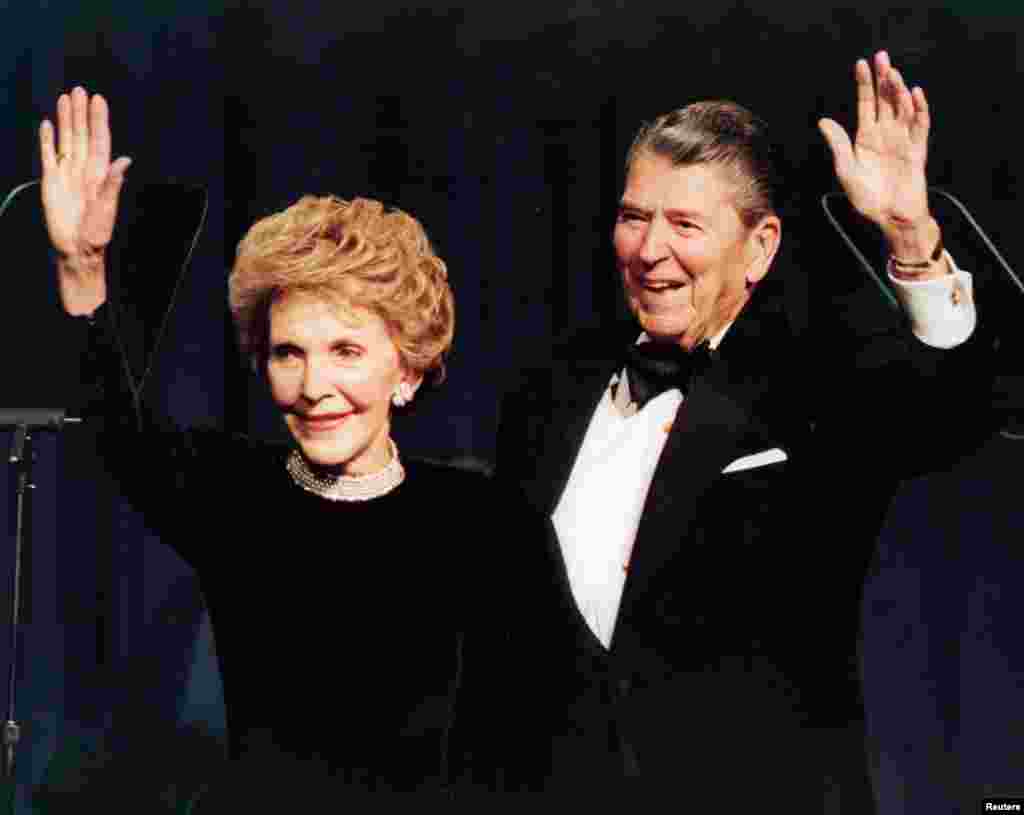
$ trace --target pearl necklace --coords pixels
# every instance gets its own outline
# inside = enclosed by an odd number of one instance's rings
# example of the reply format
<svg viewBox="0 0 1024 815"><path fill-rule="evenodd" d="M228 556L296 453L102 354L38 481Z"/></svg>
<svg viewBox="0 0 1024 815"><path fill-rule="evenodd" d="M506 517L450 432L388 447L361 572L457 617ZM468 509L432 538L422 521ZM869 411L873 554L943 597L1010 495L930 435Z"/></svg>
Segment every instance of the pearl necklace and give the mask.
<svg viewBox="0 0 1024 815"><path fill-rule="evenodd" d="M389 439L391 458L388 464L377 472L359 476L351 476L341 475L327 478L316 475L310 468L299 451L293 450L287 461L286 468L296 485L307 491L331 501L366 501L389 493L405 479L405 471L400 462L396 445Z"/></svg>

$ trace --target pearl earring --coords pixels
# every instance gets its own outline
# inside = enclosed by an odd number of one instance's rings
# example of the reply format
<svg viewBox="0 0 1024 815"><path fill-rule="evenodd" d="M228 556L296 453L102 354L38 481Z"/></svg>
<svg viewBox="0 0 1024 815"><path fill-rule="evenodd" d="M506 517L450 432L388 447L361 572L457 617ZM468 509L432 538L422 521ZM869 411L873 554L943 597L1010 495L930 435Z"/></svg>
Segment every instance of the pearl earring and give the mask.
<svg viewBox="0 0 1024 815"><path fill-rule="evenodd" d="M407 382L401 382L396 387L391 398L392 404L396 407L403 407L411 401L414 392L412 386Z"/></svg>

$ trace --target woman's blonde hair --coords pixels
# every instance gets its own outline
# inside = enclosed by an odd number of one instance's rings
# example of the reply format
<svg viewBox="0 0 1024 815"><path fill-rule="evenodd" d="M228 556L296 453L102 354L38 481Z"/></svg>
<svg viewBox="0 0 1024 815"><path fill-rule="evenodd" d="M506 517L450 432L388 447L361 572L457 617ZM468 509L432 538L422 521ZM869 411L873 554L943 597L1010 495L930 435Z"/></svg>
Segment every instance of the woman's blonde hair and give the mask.
<svg viewBox="0 0 1024 815"><path fill-rule="evenodd" d="M350 202L331 196L304 196L289 208L255 222L238 245L235 264L229 280L229 304L241 348L257 371L265 364L269 350L269 310L275 298L285 291L300 291L345 308L366 307L384 320L399 352L402 363L408 370L438 384L445 377L445 358L451 346L454 330L454 302L444 262L435 254L420 222L396 208L386 212L382 202L358 197Z"/></svg>

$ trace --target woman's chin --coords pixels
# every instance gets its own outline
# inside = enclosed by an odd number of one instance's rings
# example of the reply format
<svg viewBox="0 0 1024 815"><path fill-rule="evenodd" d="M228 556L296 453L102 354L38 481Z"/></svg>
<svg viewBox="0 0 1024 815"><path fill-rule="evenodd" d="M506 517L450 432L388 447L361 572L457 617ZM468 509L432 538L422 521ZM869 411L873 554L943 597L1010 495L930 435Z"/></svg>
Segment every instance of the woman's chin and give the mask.
<svg viewBox="0 0 1024 815"><path fill-rule="evenodd" d="M344 472L352 458L351 451L334 449L331 444L323 442L311 442L306 439L298 440L300 450L304 458L312 465L318 468L340 472Z"/></svg>

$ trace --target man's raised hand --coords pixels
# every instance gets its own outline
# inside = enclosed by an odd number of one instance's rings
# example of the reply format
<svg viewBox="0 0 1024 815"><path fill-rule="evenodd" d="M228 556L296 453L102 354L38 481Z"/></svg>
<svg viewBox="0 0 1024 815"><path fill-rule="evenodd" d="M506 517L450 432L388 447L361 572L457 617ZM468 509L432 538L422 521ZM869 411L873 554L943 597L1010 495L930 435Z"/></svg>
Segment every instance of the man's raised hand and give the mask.
<svg viewBox="0 0 1024 815"><path fill-rule="evenodd" d="M858 60L855 67L857 102L857 131L852 144L846 131L834 120L826 118L819 120L819 127L831 150L837 177L855 209L880 227L888 235L916 227L930 218L925 171L930 123L928 103L922 88L908 89L899 71L892 67L887 52L881 51L874 56L875 79L866 60Z"/></svg>

